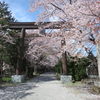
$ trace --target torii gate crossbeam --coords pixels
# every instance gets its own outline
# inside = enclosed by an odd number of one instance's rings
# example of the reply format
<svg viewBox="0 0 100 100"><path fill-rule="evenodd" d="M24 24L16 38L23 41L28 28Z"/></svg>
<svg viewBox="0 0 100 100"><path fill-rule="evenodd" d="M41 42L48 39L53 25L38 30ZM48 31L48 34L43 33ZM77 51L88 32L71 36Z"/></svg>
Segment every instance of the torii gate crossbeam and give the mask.
<svg viewBox="0 0 100 100"><path fill-rule="evenodd" d="M39 27L49 25L47 24L52 24L48 27L45 27L45 29L60 29L61 28L60 24L64 24L66 22L38 22L38 24L35 23L37 22L11 22L9 23L10 27L8 28L13 29L23 29L21 28L28 29L39 29ZM69 22L69 27L71 25Z"/></svg>

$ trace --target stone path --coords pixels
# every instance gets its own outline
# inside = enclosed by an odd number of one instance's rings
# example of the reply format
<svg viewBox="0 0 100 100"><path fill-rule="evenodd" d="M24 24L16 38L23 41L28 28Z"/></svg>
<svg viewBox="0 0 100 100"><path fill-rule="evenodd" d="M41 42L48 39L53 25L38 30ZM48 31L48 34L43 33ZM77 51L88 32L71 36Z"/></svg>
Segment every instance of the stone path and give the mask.
<svg viewBox="0 0 100 100"><path fill-rule="evenodd" d="M84 99L84 97L80 95L76 95L71 89L63 86L60 82L61 81L56 80L56 78L55 78L53 73L44 73L46 74L42 74L42 75L31 80L25 83L20 84L12 87L0 88L0 100L88 100L90 99ZM92 99L90 100L95 100L96 99ZM98 100L100 100L99 98Z"/></svg>

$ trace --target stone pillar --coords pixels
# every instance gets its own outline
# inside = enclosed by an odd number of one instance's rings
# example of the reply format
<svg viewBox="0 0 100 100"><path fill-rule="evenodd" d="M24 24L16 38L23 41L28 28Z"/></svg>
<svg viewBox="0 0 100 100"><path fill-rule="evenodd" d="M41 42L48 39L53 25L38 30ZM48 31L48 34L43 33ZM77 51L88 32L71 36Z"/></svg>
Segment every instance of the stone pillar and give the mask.
<svg viewBox="0 0 100 100"><path fill-rule="evenodd" d="M99 38L96 42L97 52L97 56L98 68L98 76L100 79L100 40Z"/></svg>

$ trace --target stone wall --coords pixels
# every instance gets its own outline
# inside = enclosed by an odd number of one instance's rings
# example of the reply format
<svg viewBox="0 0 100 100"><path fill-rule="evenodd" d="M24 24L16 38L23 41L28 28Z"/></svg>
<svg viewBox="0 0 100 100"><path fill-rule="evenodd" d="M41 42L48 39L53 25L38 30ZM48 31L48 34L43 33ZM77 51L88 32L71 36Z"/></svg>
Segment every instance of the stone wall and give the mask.
<svg viewBox="0 0 100 100"><path fill-rule="evenodd" d="M87 76L90 78L98 78L98 68L99 67L95 66L92 62L86 69Z"/></svg>

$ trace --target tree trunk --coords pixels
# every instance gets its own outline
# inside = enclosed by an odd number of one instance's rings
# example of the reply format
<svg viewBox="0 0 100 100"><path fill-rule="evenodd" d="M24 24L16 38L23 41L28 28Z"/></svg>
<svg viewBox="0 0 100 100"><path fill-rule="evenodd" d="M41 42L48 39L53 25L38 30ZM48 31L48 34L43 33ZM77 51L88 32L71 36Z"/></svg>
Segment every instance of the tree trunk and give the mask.
<svg viewBox="0 0 100 100"><path fill-rule="evenodd" d="M37 75L38 71L37 73L37 66L34 66L34 75Z"/></svg>
<svg viewBox="0 0 100 100"><path fill-rule="evenodd" d="M98 40L97 44L96 42L97 50L97 56L98 68L98 76L100 79L100 41Z"/></svg>
<svg viewBox="0 0 100 100"><path fill-rule="evenodd" d="M1 61L1 66L0 70L1 68L0 73L2 77L3 74L3 61Z"/></svg>
<svg viewBox="0 0 100 100"><path fill-rule="evenodd" d="M70 1L70 4L72 4L72 0L68 0Z"/></svg>

